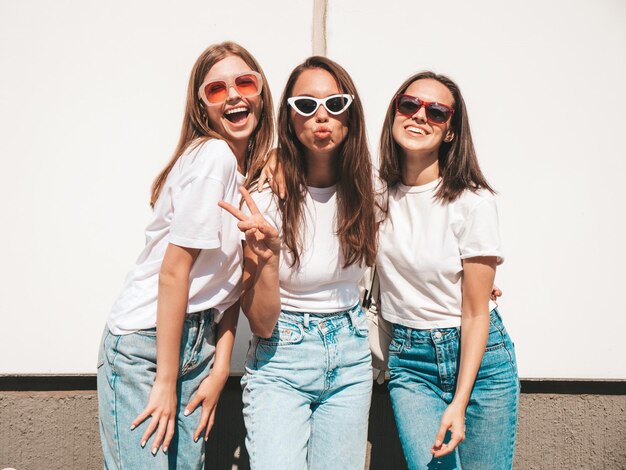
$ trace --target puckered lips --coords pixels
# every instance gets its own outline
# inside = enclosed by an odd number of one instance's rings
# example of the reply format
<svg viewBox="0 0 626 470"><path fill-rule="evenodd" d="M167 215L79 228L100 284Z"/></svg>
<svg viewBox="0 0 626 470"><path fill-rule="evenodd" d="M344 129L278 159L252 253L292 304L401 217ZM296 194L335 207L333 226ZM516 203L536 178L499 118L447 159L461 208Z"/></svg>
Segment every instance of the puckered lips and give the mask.
<svg viewBox="0 0 626 470"><path fill-rule="evenodd" d="M245 124L250 113L250 108L247 106L238 106L233 108L225 110L223 115L226 120L233 124L238 125L245 125Z"/></svg>
<svg viewBox="0 0 626 470"><path fill-rule="evenodd" d="M313 132L314 135L319 139L326 139L330 137L332 132L330 128L325 126L321 126L316 128Z"/></svg>

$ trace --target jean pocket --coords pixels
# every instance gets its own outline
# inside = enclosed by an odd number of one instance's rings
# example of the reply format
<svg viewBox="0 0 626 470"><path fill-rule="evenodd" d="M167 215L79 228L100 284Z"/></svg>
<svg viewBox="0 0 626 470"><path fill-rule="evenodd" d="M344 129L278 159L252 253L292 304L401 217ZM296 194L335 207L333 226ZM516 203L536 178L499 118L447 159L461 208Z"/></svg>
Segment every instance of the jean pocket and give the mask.
<svg viewBox="0 0 626 470"><path fill-rule="evenodd" d="M304 332L300 324L288 322L283 320L279 320L274 328L271 336L267 338L258 337L259 344L276 346L290 344L297 344L303 341Z"/></svg>
<svg viewBox="0 0 626 470"><path fill-rule="evenodd" d="M363 311L362 311L357 314L354 322L353 329L356 335L363 338L367 338L369 333L368 323L367 321L367 317Z"/></svg>
<svg viewBox="0 0 626 470"><path fill-rule="evenodd" d="M156 327L152 328L146 329L144 329L136 331L135 334L140 335L138 336L155 337L157 336Z"/></svg>
<svg viewBox="0 0 626 470"><path fill-rule="evenodd" d="M486 347L485 352L493 351L505 347L505 338L501 330L492 322L490 322L490 327L489 334Z"/></svg>

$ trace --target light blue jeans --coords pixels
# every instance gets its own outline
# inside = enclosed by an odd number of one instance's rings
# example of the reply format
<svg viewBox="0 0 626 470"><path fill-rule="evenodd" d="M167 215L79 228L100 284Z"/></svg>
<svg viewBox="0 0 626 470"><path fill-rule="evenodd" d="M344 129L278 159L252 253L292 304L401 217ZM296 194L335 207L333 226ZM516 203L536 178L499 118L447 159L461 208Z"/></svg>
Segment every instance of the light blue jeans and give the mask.
<svg viewBox="0 0 626 470"><path fill-rule="evenodd" d="M194 443L193 436L201 417L200 408L188 417L183 416L183 410L197 390L201 381L208 375L213 363L215 348L215 329L213 310L186 315L181 344L179 377L177 385L178 402L176 432L166 455L160 448L155 457L151 452L154 433L143 449L139 444L150 419L131 431L130 427L132 422L147 406L150 392L156 376L156 329L142 330L128 335L114 335L105 327L99 354L97 381L101 438L105 469L126 470L204 469L205 445L203 438Z"/></svg>
<svg viewBox="0 0 626 470"><path fill-rule="evenodd" d="M520 391L514 347L496 309L490 313L490 328L488 342L466 412L466 437L455 452L436 460L430 452L440 425L442 414L455 395L461 338L459 328L447 328L427 330L417 330L393 324L393 338L389 351L390 380L389 387L394 414L406 460L410 470L418 469L509 470L513 464L519 395Z"/></svg>
<svg viewBox="0 0 626 470"><path fill-rule="evenodd" d="M271 338L253 337L246 360L246 373L242 379L246 443L252 470L350 469L363 470L366 454L368 419L372 388L371 358L367 336L366 316L359 305L350 310L328 315L305 314L282 311Z"/></svg>

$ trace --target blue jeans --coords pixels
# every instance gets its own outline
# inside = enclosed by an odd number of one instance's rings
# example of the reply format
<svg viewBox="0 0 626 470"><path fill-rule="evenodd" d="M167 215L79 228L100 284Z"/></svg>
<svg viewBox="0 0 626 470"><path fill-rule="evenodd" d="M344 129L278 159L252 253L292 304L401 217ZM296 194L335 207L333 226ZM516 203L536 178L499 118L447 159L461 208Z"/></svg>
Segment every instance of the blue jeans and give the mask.
<svg viewBox="0 0 626 470"><path fill-rule="evenodd" d="M372 388L371 358L367 336L366 316L359 305L350 310L328 315L307 314L282 311L271 338L253 337L246 360L246 373L242 379L246 444L250 459L251 468L255 470L348 469L364 469L367 441L368 418Z"/></svg>
<svg viewBox="0 0 626 470"><path fill-rule="evenodd" d="M126 470L204 469L205 444L203 438L194 443L193 436L201 417L200 408L188 417L183 416L183 410L197 390L202 380L208 375L213 363L215 348L215 325L213 321L213 310L186 315L181 343L179 376L177 386L178 403L175 435L165 455L160 448L155 457L151 452L154 433L143 449L139 444L150 418L134 430L130 430L131 422L146 408L156 373L156 328L125 335L114 335L105 327L99 354L97 381L101 438L105 469Z"/></svg>
<svg viewBox="0 0 626 470"><path fill-rule="evenodd" d="M393 324L393 339L389 349L390 382L389 387L395 419L406 460L410 469L420 469L507 470L512 468L513 463L519 395L519 384L514 346L495 308L490 315L490 331L487 345L466 412L466 438L454 452L438 459L433 458L431 451L443 412L454 397L456 386L460 348L460 328L417 330Z"/></svg>

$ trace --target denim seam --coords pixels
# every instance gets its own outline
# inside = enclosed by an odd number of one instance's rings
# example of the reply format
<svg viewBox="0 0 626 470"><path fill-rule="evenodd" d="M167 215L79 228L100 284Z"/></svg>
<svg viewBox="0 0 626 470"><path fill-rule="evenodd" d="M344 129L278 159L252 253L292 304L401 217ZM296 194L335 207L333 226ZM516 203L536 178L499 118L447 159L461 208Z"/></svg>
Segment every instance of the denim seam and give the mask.
<svg viewBox="0 0 626 470"><path fill-rule="evenodd" d="M516 368L515 367L511 353L507 345L507 339L508 335L506 332L502 323L499 325L494 322L495 321L490 320L491 325L492 325L497 329L500 334L502 338L502 342L501 346L506 350L509 361L514 373ZM486 351L496 349L498 348L494 348L492 349L486 349Z"/></svg>
<svg viewBox="0 0 626 470"><path fill-rule="evenodd" d="M115 368L115 359L117 359L119 342L120 342L123 336L120 335L116 338L115 343L112 349L114 354L110 364L112 373L111 382L110 386L111 386L113 393L113 402L112 407L113 411L115 435L115 444L117 452L117 459L121 467L122 459L122 455L120 445L119 424L118 420L117 399L117 387L116 389L118 375Z"/></svg>
<svg viewBox="0 0 626 470"><path fill-rule="evenodd" d="M197 354L199 346L202 341L204 336L205 321L205 317L203 314L200 318L196 328L196 336L194 339L189 355L189 359L182 364L180 373L179 377L180 377L187 373L191 367L194 361L194 358ZM184 357L180 359L184 360Z"/></svg>

